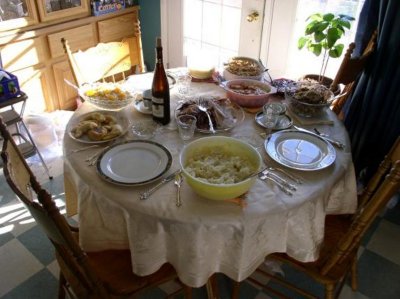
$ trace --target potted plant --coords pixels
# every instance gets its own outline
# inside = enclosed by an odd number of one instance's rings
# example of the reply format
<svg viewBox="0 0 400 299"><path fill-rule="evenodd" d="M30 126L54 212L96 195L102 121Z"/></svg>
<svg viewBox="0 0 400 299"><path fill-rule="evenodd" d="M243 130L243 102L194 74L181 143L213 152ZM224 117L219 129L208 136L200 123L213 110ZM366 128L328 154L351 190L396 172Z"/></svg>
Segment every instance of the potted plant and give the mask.
<svg viewBox="0 0 400 299"><path fill-rule="evenodd" d="M340 40L347 30L351 29L351 21L354 21L354 18L350 16L341 14L336 15L332 13L323 14L319 13L311 14L306 20L307 22L304 36L300 37L298 41L298 49L302 49L305 48L317 56L323 54L322 63L319 75L305 75L312 79L316 79L320 83L329 86L332 81L333 80L324 76L330 58L338 58L343 54L344 44L340 43Z"/></svg>

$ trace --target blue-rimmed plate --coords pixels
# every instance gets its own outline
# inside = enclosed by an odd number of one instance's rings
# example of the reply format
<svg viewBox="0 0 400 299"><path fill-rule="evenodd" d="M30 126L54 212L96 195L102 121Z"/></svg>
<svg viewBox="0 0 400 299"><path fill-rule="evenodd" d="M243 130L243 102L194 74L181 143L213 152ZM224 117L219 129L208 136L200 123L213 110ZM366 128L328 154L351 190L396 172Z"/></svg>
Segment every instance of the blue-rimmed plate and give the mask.
<svg viewBox="0 0 400 299"><path fill-rule="evenodd" d="M265 142L265 149L268 155L274 160L280 164L288 167L294 169L306 171L313 171L323 169L331 165L336 160L336 152L332 145L322 138L314 134L295 130L285 130L274 133Z"/></svg>
<svg viewBox="0 0 400 299"><path fill-rule="evenodd" d="M115 184L127 186L143 185L154 181L158 179L169 170L172 162L172 157L170 152L162 145L153 141L143 140L129 141L115 145L104 151L99 157L97 163L97 170L101 177L107 181Z"/></svg>

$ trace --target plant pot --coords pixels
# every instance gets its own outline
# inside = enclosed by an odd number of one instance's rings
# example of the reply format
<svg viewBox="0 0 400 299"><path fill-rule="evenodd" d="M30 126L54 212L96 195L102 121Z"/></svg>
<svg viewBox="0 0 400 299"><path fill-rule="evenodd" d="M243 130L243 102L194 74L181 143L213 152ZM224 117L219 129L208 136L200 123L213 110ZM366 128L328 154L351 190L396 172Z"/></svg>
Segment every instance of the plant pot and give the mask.
<svg viewBox="0 0 400 299"><path fill-rule="evenodd" d="M330 78L325 76L322 76L322 82L320 82L320 83L328 88L330 88L331 85L333 81L334 80ZM319 75L315 74L306 74L300 79L309 79L319 82ZM340 94L340 90L341 91L339 86L337 86L337 88L331 92L333 92L335 96L336 95Z"/></svg>

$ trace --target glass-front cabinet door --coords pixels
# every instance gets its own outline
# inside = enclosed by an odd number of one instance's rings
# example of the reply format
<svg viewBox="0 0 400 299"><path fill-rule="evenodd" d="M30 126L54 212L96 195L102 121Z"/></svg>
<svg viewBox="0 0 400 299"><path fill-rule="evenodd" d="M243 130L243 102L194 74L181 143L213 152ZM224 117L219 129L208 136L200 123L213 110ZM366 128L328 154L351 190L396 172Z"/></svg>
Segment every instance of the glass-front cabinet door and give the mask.
<svg viewBox="0 0 400 299"><path fill-rule="evenodd" d="M38 16L36 10L35 4L35 0L0 0L0 31L15 29L36 24L38 23Z"/></svg>
<svg viewBox="0 0 400 299"><path fill-rule="evenodd" d="M58 19L69 18L73 18L82 16L86 16L90 15L90 8L88 4L89 0L38 0L38 8L40 16L41 21L50 21Z"/></svg>

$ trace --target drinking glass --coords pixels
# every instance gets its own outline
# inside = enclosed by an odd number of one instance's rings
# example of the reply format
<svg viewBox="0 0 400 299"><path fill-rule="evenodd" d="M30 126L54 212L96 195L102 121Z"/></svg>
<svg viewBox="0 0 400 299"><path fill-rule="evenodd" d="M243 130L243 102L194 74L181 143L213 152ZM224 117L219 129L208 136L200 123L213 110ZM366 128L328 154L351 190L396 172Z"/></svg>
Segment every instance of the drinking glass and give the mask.
<svg viewBox="0 0 400 299"><path fill-rule="evenodd" d="M177 79L177 86L179 94L183 96L187 95L189 93L190 89L191 82L192 78L189 73L185 72L178 74Z"/></svg>
<svg viewBox="0 0 400 299"><path fill-rule="evenodd" d="M272 103L268 103L263 106L263 116L264 114L263 121L265 126L268 130L268 133L271 133L272 129L274 129L277 125L281 113L281 109Z"/></svg>
<svg viewBox="0 0 400 299"><path fill-rule="evenodd" d="M196 124L197 120L195 116L191 115L181 115L177 117L177 122L179 133L180 136L183 141L187 141L193 138L194 132L196 128Z"/></svg>

